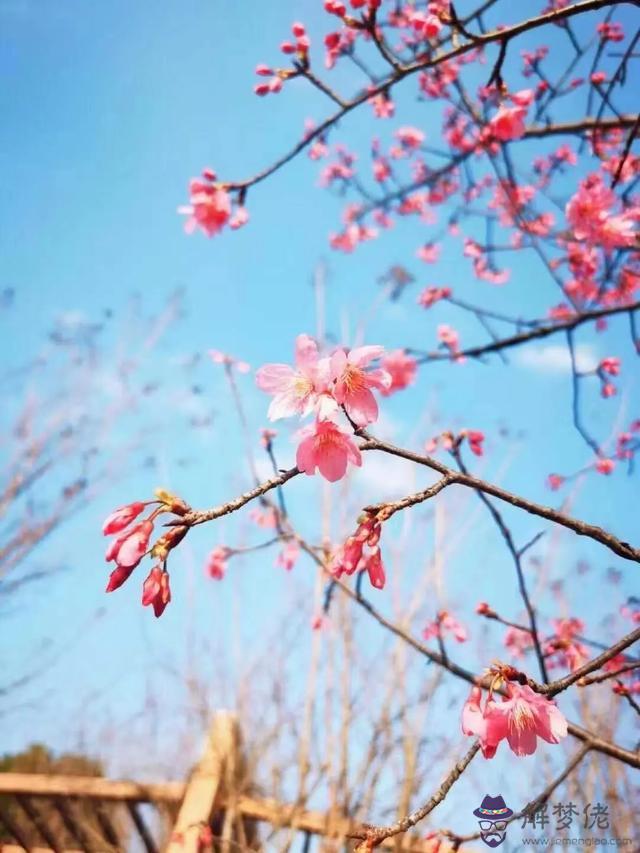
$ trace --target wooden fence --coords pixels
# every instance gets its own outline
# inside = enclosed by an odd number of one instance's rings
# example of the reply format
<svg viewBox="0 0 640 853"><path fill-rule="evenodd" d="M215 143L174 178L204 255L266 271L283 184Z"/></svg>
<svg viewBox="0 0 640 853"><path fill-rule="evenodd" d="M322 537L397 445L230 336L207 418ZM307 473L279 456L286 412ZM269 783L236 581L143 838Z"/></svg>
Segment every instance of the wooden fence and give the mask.
<svg viewBox="0 0 640 853"><path fill-rule="evenodd" d="M141 850L147 853L192 853L288 850L309 851L313 848L325 851L346 851L355 847L349 837L359 825L345 816L312 811L268 799L242 794L240 784L244 779L244 765L239 727L234 715L221 711L214 718L203 755L187 782L143 784L99 778L0 772L0 828L11 843L0 843L0 853L16 853L27 850L37 853L71 853L110 853ZM408 853L433 853L433 846L413 835L390 840L380 847Z"/></svg>

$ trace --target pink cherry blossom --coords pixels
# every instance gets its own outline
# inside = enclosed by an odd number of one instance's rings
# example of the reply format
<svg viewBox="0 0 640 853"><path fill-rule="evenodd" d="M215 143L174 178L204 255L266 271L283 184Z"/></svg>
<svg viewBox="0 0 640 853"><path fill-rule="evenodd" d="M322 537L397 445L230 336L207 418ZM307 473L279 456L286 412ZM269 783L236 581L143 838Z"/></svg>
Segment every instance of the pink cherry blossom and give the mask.
<svg viewBox="0 0 640 853"><path fill-rule="evenodd" d="M589 658L589 652L585 645L577 639L577 635L583 634L585 627L582 620L574 618L553 619L555 635L545 642L543 650L548 657L548 665L552 668L556 666L566 667L572 671L583 665Z"/></svg>
<svg viewBox="0 0 640 853"><path fill-rule="evenodd" d="M527 111L526 107L517 106L509 107L502 105L494 117L489 122L485 129L489 140L495 139L503 142L521 138L524 134L525 130L525 126L524 122L526 117Z"/></svg>
<svg viewBox="0 0 640 853"><path fill-rule="evenodd" d="M377 118L385 119L392 118L395 113L395 105L392 99L385 93L380 93L369 99L369 103L371 103L374 113Z"/></svg>
<svg viewBox="0 0 640 853"><path fill-rule="evenodd" d="M331 573L338 579L344 574L351 576L356 571L367 571L371 585L377 589L383 589L386 579L379 543L381 532L381 522L371 515L367 515L360 520L355 533L347 539L334 555L330 568Z"/></svg>
<svg viewBox="0 0 640 853"><path fill-rule="evenodd" d="M610 475L613 471L615 467L615 463L613 459L602 458L597 460L594 467L600 473L606 475Z"/></svg>
<svg viewBox="0 0 640 853"><path fill-rule="evenodd" d="M278 519L278 511L273 507L269 507L263 510L259 508L254 508L250 513L251 520L259 527L265 529L274 529L277 527Z"/></svg>
<svg viewBox="0 0 640 853"><path fill-rule="evenodd" d="M301 334L296 338L294 367L284 364L268 364L260 368L256 374L256 383L260 389L274 397L267 412L269 419L273 420L298 414L304 416L316 410L325 417L338 407L328 392L328 371L329 363L327 359L320 359L316 342L309 335Z"/></svg>
<svg viewBox="0 0 640 853"><path fill-rule="evenodd" d="M502 739L506 738L513 753L520 756L533 754L536 750L538 736L550 744L556 744L567 735L567 721L554 702L535 692L529 686L511 683L507 684L507 696L500 702L488 699L484 714L487 723L486 743L498 745Z"/></svg>
<svg viewBox="0 0 640 853"><path fill-rule="evenodd" d="M286 543L283 549L278 554L275 561L276 566L283 568L287 571L291 571L295 565L300 555L300 547L296 541L293 539Z"/></svg>
<svg viewBox="0 0 640 853"><path fill-rule="evenodd" d="M599 369L603 372L613 376L619 375L621 362L620 358L616 357L606 357L599 362Z"/></svg>
<svg viewBox="0 0 640 853"><path fill-rule="evenodd" d="M418 258L426 263L434 263L438 260L440 252L440 244L428 243L418 249L416 253Z"/></svg>
<svg viewBox="0 0 640 853"><path fill-rule="evenodd" d="M565 213L577 241L584 240L595 246L600 246L609 251L616 248L635 245L638 232L637 222L640 217L640 207L630 207L617 214L612 211L617 201L615 194L606 183L602 173L591 173L580 184L578 190L567 203Z"/></svg>
<svg viewBox="0 0 640 853"><path fill-rule="evenodd" d="M232 207L230 195L227 191L210 183L206 183L199 179L193 179L189 184L190 198L190 205L179 207L178 212L189 217L185 223L185 231L190 234L199 226L209 237L219 233L230 220Z"/></svg>
<svg viewBox="0 0 640 853"><path fill-rule="evenodd" d="M226 574L227 566L227 561L231 551L225 546L216 546L210 553L205 564L205 572L210 579L222 580Z"/></svg>
<svg viewBox="0 0 640 853"><path fill-rule="evenodd" d="M554 702L535 692L527 685L521 685L510 682L506 685L507 695L497 702L491 696L487 700L483 710L481 706L481 695L478 688L473 688L463 709L462 722L463 733L478 736L485 759L493 757L500 742L506 739L512 751L518 756L531 755L536 751L538 736L550 744L558 744L567 734L567 721Z"/></svg>
<svg viewBox="0 0 640 853"><path fill-rule="evenodd" d="M612 691L618 695L628 695L633 694L637 695L640 694L640 679L636 679L627 684L613 684Z"/></svg>
<svg viewBox="0 0 640 853"><path fill-rule="evenodd" d="M168 572L162 570L159 566L155 566L151 570L143 585L142 604L145 606L152 605L156 618L161 616L171 599L171 595L169 583L169 576Z"/></svg>
<svg viewBox="0 0 640 853"><path fill-rule="evenodd" d="M420 11L415 11L411 13L411 22L416 33L423 39L432 39L436 37L442 28L442 22L436 15Z"/></svg>
<svg viewBox="0 0 640 853"><path fill-rule="evenodd" d="M251 368L249 364L221 351L212 349L207 352L214 364L220 364L229 367L234 367L239 372L245 374L249 372Z"/></svg>
<svg viewBox="0 0 640 853"><path fill-rule="evenodd" d="M359 426L364 426L377 420L379 408L371 389L383 391L391 386L392 378L385 369L366 370L367 365L384 354L383 346L364 346L347 351L340 349L336 350L331 357L330 366L331 374L335 381L334 396L336 401L343 406L351 419Z"/></svg>
<svg viewBox="0 0 640 853"><path fill-rule="evenodd" d="M332 421L326 420L318 421L300 431L301 442L298 447L296 457L296 463L299 470L309 475L314 475L317 469L322 476L330 482L335 482L345 475L349 463L359 467L363 465L360 450L349 435Z"/></svg>
<svg viewBox="0 0 640 853"><path fill-rule="evenodd" d="M417 128L408 126L400 127L395 133L395 136L403 147L409 150L415 150L421 146L425 139L425 134Z"/></svg>
<svg viewBox="0 0 640 853"><path fill-rule="evenodd" d="M632 623L640 625L640 604L637 599L630 598L628 601L619 608L620 615L626 619L630 619Z"/></svg>
<svg viewBox="0 0 640 853"><path fill-rule="evenodd" d="M249 214L247 210L244 206L238 206L229 221L229 227L234 230L236 230L244 226L249 220Z"/></svg>
<svg viewBox="0 0 640 853"><path fill-rule="evenodd" d="M375 180L381 183L387 180L391 174L391 168L388 161L384 158L378 157L373 161L373 175Z"/></svg>
<svg viewBox="0 0 640 853"><path fill-rule="evenodd" d="M514 658L522 658L525 652L532 648L534 643L530 632L516 627L510 626L505 633L503 642L505 646Z"/></svg>
<svg viewBox="0 0 640 853"><path fill-rule="evenodd" d="M459 351L459 335L457 331L447 324L440 324L437 328L437 334L438 338L450 351L452 355L456 355Z"/></svg>
<svg viewBox="0 0 640 853"><path fill-rule="evenodd" d="M616 386L609 382L604 382L601 387L601 396L606 399L616 395L617 391Z"/></svg>
<svg viewBox="0 0 640 853"><path fill-rule="evenodd" d="M371 515L367 515L361 519L354 534L348 537L344 543L334 556L330 570L338 580L343 574L352 575L360 566L365 546L377 547L380 537L381 527L379 521Z"/></svg>
<svg viewBox="0 0 640 853"><path fill-rule="evenodd" d="M448 299L452 294L451 288L447 287L427 287L418 295L418 304L427 309L433 306L437 302L443 299Z"/></svg>
<svg viewBox="0 0 640 853"><path fill-rule="evenodd" d="M624 32L620 23L616 22L602 22L597 25L597 31L603 41L619 42L624 40Z"/></svg>
<svg viewBox="0 0 640 853"><path fill-rule="evenodd" d="M361 223L353 222L345 226L344 230L339 233L332 233L329 238L331 248L342 251L346 253L350 253L354 251L360 243L376 238L379 235L377 229L359 224Z"/></svg>
<svg viewBox="0 0 640 853"><path fill-rule="evenodd" d="M432 622L428 623L423 632L423 638L427 640L435 637L442 636L443 631L448 631L453 635L457 642L462 643L468 641L468 633L465 627L446 610L442 610L437 614L436 619Z"/></svg>
<svg viewBox="0 0 640 853"><path fill-rule="evenodd" d="M387 372L391 379L390 385L386 388L381 389L381 394L386 397L395 392L406 388L414 382L417 371L418 364L415 358L407 354L403 349L387 352L381 359L381 366L383 370Z"/></svg>
<svg viewBox="0 0 640 853"><path fill-rule="evenodd" d="M556 491L564 484L565 480L563 476L553 473L548 475L546 482L549 489Z"/></svg>
<svg viewBox="0 0 640 853"><path fill-rule="evenodd" d="M466 438L468 442L470 450L477 456L483 456L483 443L485 439L484 433L477 430L463 430L460 434L460 438Z"/></svg>

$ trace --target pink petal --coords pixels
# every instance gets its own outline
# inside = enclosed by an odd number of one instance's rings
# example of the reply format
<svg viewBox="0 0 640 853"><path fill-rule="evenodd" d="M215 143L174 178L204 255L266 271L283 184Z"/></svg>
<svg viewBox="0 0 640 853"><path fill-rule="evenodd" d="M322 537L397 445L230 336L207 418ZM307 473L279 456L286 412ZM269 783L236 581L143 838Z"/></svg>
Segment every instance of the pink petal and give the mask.
<svg viewBox="0 0 640 853"><path fill-rule="evenodd" d="M296 338L295 347L295 362L297 366L302 367L314 366L318 360L318 347L316 341L307 334L301 334Z"/></svg>
<svg viewBox="0 0 640 853"><path fill-rule="evenodd" d="M384 351L384 347L376 345L369 345L352 349L349 353L348 360L353 364L361 367L366 365L375 359L380 357Z"/></svg>
<svg viewBox="0 0 640 853"><path fill-rule="evenodd" d="M321 452L317 454L318 467L321 474L330 482L335 482L341 479L345 475L347 466L347 451L344 446L334 443L328 443Z"/></svg>
<svg viewBox="0 0 640 853"><path fill-rule="evenodd" d="M347 453L348 459L351 463L357 467L362 467L362 456L360 451L358 447L351 441L349 441L347 447Z"/></svg>
<svg viewBox="0 0 640 853"><path fill-rule="evenodd" d="M314 475L316 467L316 458L314 437L310 436L302 441L297 448L296 457L296 464L299 470L309 475Z"/></svg>
<svg viewBox="0 0 640 853"><path fill-rule="evenodd" d="M274 363L265 365L257 370L256 375L256 383L260 389L268 393L275 393L287 390L296 372L288 365Z"/></svg>
<svg viewBox="0 0 640 853"><path fill-rule="evenodd" d="M299 413L301 400L292 387L281 393L276 394L268 409L268 418L272 421L291 416Z"/></svg>
<svg viewBox="0 0 640 853"><path fill-rule="evenodd" d="M345 407L349 415L356 424L363 426L375 422L378 417L378 405L371 391L367 388L364 388L359 391L351 394L345 399Z"/></svg>
<svg viewBox="0 0 640 853"><path fill-rule="evenodd" d="M535 752L537 745L537 737L535 728L529 726L521 728L514 726L507 732L507 740L512 751L519 756L530 755Z"/></svg>
<svg viewBox="0 0 640 853"><path fill-rule="evenodd" d="M392 384L392 376L386 369L376 369L367 373L367 378L369 385L383 391L389 389Z"/></svg>
<svg viewBox="0 0 640 853"><path fill-rule="evenodd" d="M330 370L329 370L331 378L337 378L343 373L347 363L347 355L343 349L338 349L330 356Z"/></svg>

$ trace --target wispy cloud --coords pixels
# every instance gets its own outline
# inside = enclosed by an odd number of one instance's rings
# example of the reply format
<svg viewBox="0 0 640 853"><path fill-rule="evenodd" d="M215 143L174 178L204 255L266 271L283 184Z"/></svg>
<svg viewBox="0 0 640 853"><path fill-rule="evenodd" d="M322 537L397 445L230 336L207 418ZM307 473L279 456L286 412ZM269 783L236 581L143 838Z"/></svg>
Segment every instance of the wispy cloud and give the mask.
<svg viewBox="0 0 640 853"><path fill-rule="evenodd" d="M518 350L515 359L520 366L543 373L565 374L571 371L571 360L568 347L561 345L547 345L545 346L534 346L524 347ZM597 365L599 360L596 352L592 346L582 344L575 347L576 362L578 370L583 371L593 370Z"/></svg>
<svg viewBox="0 0 640 853"><path fill-rule="evenodd" d="M398 458L390 457L385 454L371 453L364 453L363 468L356 473L358 484L366 489L368 494L375 495L374 502L399 497L416 490L416 466L411 462Z"/></svg>

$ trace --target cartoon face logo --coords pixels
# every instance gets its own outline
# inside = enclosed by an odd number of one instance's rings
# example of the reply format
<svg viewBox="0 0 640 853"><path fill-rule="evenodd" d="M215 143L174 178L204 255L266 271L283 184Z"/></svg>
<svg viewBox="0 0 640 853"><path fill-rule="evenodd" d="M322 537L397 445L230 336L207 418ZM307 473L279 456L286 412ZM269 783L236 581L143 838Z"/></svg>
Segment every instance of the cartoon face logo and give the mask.
<svg viewBox="0 0 640 853"><path fill-rule="evenodd" d="M483 799L481 805L472 813L477 817L483 842L488 846L494 848L502 844L506 837L506 831L509 818L513 815L513 811L507 807L502 796L493 797L486 795Z"/></svg>

